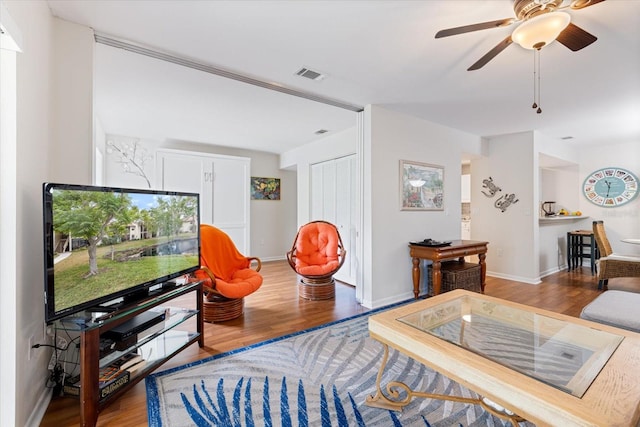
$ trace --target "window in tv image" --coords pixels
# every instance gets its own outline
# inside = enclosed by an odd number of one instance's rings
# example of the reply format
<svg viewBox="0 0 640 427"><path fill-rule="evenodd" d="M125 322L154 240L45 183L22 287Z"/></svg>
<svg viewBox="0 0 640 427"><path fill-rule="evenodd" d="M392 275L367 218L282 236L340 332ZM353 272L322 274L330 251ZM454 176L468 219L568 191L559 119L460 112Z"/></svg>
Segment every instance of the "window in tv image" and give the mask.
<svg viewBox="0 0 640 427"><path fill-rule="evenodd" d="M52 189L52 200L55 261L54 266L55 300L54 304L56 312L113 294L117 294L138 285L152 283L158 279L199 266L198 229L198 198L190 196L126 192L87 191Z"/></svg>

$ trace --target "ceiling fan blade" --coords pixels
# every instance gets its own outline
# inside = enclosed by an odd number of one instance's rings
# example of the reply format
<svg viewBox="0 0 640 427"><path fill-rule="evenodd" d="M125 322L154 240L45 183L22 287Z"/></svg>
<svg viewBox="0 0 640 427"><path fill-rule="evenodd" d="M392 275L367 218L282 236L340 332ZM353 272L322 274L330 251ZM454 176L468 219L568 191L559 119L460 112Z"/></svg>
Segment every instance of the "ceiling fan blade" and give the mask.
<svg viewBox="0 0 640 427"><path fill-rule="evenodd" d="M501 27L510 25L516 21L515 18L507 18L509 19L504 19L469 25L447 29L438 31L435 36L435 38L440 38L454 35L476 31L493 28Z"/></svg>
<svg viewBox="0 0 640 427"><path fill-rule="evenodd" d="M570 4L571 9L577 10L585 8L599 3L606 0L575 0Z"/></svg>
<svg viewBox="0 0 640 427"><path fill-rule="evenodd" d="M476 70L481 68L501 52L513 42L510 35L507 37L492 49L475 63L470 67L469 67L467 71L471 71Z"/></svg>
<svg viewBox="0 0 640 427"><path fill-rule="evenodd" d="M570 23L565 30L562 31L556 40L568 48L573 51L577 51L586 47L596 41L597 37L587 32L574 24Z"/></svg>

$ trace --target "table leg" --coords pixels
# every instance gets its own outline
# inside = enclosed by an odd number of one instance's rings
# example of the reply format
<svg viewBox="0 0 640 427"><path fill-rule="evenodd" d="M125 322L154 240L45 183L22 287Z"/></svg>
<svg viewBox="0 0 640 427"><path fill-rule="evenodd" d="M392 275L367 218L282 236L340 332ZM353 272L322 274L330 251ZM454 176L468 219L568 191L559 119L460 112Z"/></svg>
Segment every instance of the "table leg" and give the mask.
<svg viewBox="0 0 640 427"><path fill-rule="evenodd" d="M432 266L432 286L434 295L438 295L440 293L442 276L441 269L441 261L433 261Z"/></svg>
<svg viewBox="0 0 640 427"><path fill-rule="evenodd" d="M580 266L581 267L583 266L584 250L584 237L581 235L577 237L578 247L578 254ZM576 262L576 266L577 268L577 264Z"/></svg>
<svg viewBox="0 0 640 427"><path fill-rule="evenodd" d="M572 237L570 232L567 232L567 243L566 247L567 263L567 271L571 271L572 269L571 265L572 255Z"/></svg>
<svg viewBox="0 0 640 427"><path fill-rule="evenodd" d="M486 257L486 253L481 253L477 255L479 259L479 264L481 268L481 290L483 294L485 289L486 275L486 265L485 261Z"/></svg>
<svg viewBox="0 0 640 427"><path fill-rule="evenodd" d="M412 270L412 274L414 291L414 299L418 299L419 295L420 277L420 259L418 258L413 258L412 261L413 266Z"/></svg>

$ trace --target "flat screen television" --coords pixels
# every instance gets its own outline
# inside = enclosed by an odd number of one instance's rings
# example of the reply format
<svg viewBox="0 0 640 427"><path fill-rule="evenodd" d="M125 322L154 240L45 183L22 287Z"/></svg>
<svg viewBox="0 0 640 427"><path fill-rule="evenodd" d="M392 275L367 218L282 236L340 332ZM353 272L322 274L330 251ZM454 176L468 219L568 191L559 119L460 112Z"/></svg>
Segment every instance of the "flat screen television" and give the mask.
<svg viewBox="0 0 640 427"><path fill-rule="evenodd" d="M164 286L175 285L175 279L197 270L200 264L199 194L190 193L118 188L65 184L45 183L43 187L45 286L45 319L47 323L85 310L104 311L146 296Z"/></svg>

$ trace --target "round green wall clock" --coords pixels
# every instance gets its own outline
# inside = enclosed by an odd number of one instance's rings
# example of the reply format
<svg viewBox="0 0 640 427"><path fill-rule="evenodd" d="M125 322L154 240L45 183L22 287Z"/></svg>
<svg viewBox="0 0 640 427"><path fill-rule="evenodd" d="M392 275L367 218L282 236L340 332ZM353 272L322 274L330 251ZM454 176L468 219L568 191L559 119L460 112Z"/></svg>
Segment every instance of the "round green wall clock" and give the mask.
<svg viewBox="0 0 640 427"><path fill-rule="evenodd" d="M638 194L638 178L631 172L621 168L613 167L609 167L594 171L585 179L582 189L584 196L591 202L599 206L606 207L615 207L623 205L633 200Z"/></svg>

